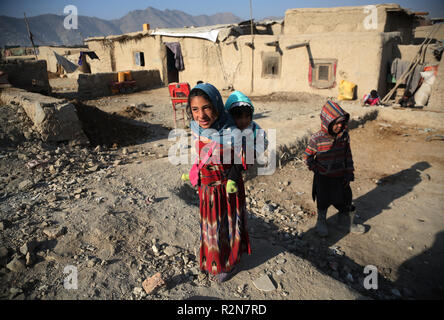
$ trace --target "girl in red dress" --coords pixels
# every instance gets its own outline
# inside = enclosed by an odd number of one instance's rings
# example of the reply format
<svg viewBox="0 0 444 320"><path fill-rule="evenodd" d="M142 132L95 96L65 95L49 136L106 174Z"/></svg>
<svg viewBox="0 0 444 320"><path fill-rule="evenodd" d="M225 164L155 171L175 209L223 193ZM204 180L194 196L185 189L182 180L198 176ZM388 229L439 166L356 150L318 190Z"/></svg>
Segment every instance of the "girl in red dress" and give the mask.
<svg viewBox="0 0 444 320"><path fill-rule="evenodd" d="M204 164L203 162L199 171L198 187L200 203L200 266L201 270L208 272L212 280L219 282L227 281L233 273L233 269L240 260L242 253L252 254L247 229L244 183L241 175L236 182L238 189L236 193L227 193L228 172L234 162L233 149L230 143L231 139L223 139L235 128L232 118L225 110L220 93L215 87L207 83L202 83L193 88L190 93L187 112L192 116L191 128L196 142L196 150L200 160L210 153L211 155ZM230 153L230 162L224 164L223 154Z"/></svg>

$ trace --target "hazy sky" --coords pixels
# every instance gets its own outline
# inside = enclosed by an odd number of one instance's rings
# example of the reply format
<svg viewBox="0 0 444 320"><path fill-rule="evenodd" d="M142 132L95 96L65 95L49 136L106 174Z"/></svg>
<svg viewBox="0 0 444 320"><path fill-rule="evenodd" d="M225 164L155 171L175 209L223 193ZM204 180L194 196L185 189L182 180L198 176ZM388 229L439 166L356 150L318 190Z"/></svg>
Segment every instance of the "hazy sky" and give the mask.
<svg viewBox="0 0 444 320"><path fill-rule="evenodd" d="M33 16L48 13L63 15L63 7L71 4L77 6L79 15L92 16L104 19L116 19L121 17L131 10L143 10L150 6L160 10L173 9L180 10L192 15L211 14L222 12L230 12L244 19L250 19L250 0L221 0L217 1L211 0L153 0L149 1L137 0L23 0L0 0L0 15L4 15L16 17L23 17L23 12L26 12L27 16ZM283 17L286 9L295 8L320 7L345 6L362 5L384 3L384 1L358 0L341 0L337 1L317 0L253 0L253 18L258 19L271 16ZM444 17L444 0L389 0L385 3L397 3L404 7L417 11L426 11L430 13L429 17Z"/></svg>

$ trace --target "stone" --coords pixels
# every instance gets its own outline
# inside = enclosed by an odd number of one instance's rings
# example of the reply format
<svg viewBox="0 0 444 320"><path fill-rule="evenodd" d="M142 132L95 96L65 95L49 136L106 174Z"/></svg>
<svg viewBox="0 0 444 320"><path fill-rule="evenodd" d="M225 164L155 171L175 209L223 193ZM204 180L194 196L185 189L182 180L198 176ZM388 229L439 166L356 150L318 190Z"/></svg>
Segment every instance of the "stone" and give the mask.
<svg viewBox="0 0 444 320"><path fill-rule="evenodd" d="M11 287L9 291L10 291L11 295L15 295L14 296L23 292L23 290L19 288L13 287Z"/></svg>
<svg viewBox="0 0 444 320"><path fill-rule="evenodd" d="M274 207L272 205L266 204L262 207L262 213L264 214L268 214L273 213L274 209Z"/></svg>
<svg viewBox="0 0 444 320"><path fill-rule="evenodd" d="M276 271L276 275L279 276L283 275L285 273L280 269Z"/></svg>
<svg viewBox="0 0 444 320"><path fill-rule="evenodd" d="M99 166L98 165L94 165L96 166L93 166L88 169L90 172L94 172L98 170Z"/></svg>
<svg viewBox="0 0 444 320"><path fill-rule="evenodd" d="M179 249L175 247L171 246L169 246L163 250L166 255L168 256L172 256L177 254L178 252L179 254Z"/></svg>
<svg viewBox="0 0 444 320"><path fill-rule="evenodd" d="M158 273L153 276L152 277L145 280L144 280L142 284L143 288L147 294L151 294L151 293L155 292L155 290L165 285L165 283L160 273Z"/></svg>
<svg viewBox="0 0 444 320"><path fill-rule="evenodd" d="M25 263L23 260L24 259L18 259L20 258L16 257L6 265L6 268L13 272L18 272L26 270Z"/></svg>
<svg viewBox="0 0 444 320"><path fill-rule="evenodd" d="M142 297L146 296L146 293L144 292L142 287L135 287L133 290L133 294L137 297Z"/></svg>
<svg viewBox="0 0 444 320"><path fill-rule="evenodd" d="M8 249L6 247L2 246L0 248L0 259L4 258L8 256Z"/></svg>
<svg viewBox="0 0 444 320"><path fill-rule="evenodd" d="M276 287L268 275L264 275L254 281L253 282L254 286L259 290L263 291L268 292L276 290Z"/></svg>
<svg viewBox="0 0 444 320"><path fill-rule="evenodd" d="M329 248L329 253L333 255L342 256L344 256L345 253L341 250L340 251L340 247L336 246L332 246L330 247Z"/></svg>
<svg viewBox="0 0 444 320"><path fill-rule="evenodd" d="M153 251L156 255L159 254L159 250L156 245L157 244L153 244L151 248L152 248Z"/></svg>
<svg viewBox="0 0 444 320"><path fill-rule="evenodd" d="M29 252L26 254L25 261L26 266L31 266L33 264L34 260L33 256L34 258L34 255L30 252Z"/></svg>
<svg viewBox="0 0 444 320"><path fill-rule="evenodd" d="M19 190L23 191L31 188L34 184L31 180L27 179L23 181L18 185Z"/></svg>
<svg viewBox="0 0 444 320"><path fill-rule="evenodd" d="M90 268L94 267L96 264L96 259L90 259L92 260L88 260L87 263L87 267Z"/></svg>
<svg viewBox="0 0 444 320"><path fill-rule="evenodd" d="M33 252L36 247L38 243L33 239L33 240L27 242L22 246L20 247L20 251L23 255L27 255L25 254L29 253L33 254Z"/></svg>
<svg viewBox="0 0 444 320"><path fill-rule="evenodd" d="M66 233L66 227L61 226L57 226L52 228L47 228L43 230L43 233L50 239L54 239Z"/></svg>

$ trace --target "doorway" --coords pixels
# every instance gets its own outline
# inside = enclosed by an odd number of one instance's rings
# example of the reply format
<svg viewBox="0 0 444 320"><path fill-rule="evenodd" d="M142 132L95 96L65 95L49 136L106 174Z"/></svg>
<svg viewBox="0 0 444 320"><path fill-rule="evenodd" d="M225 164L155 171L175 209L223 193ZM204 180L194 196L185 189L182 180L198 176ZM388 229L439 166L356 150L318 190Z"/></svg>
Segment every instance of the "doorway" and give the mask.
<svg viewBox="0 0 444 320"><path fill-rule="evenodd" d="M175 55L172 50L167 47L169 46L166 46L167 56L167 71L168 83L177 82L179 82L179 72L175 64L176 64Z"/></svg>

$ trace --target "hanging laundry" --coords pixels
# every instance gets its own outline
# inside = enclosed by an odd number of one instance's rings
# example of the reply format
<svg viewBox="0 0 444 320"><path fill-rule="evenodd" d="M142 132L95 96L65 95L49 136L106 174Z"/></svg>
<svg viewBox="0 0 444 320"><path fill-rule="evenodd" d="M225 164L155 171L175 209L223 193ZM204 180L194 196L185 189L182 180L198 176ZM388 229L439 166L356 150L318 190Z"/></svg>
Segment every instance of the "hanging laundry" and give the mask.
<svg viewBox="0 0 444 320"><path fill-rule="evenodd" d="M80 52L79 60L78 61L78 65L81 66L82 66L82 57L84 54L84 52Z"/></svg>
<svg viewBox="0 0 444 320"><path fill-rule="evenodd" d="M81 66L82 66L82 57L83 55L87 55L90 59L98 59L100 60L96 53L94 52L80 52L79 60L78 61L78 65Z"/></svg>
<svg viewBox="0 0 444 320"><path fill-rule="evenodd" d="M175 62L175 66L178 71L180 71L184 70L184 66L183 57L182 55L180 43L176 42L167 42L163 43L174 53Z"/></svg>
<svg viewBox="0 0 444 320"><path fill-rule="evenodd" d="M418 64L415 68L413 72L406 78L405 82L406 86L406 90L413 92L417 89L419 82L421 78L420 72L422 72L425 66L422 65ZM410 61L404 61L396 57L392 63L391 68L391 74L396 80L400 79L403 73L408 69L410 65Z"/></svg>
<svg viewBox="0 0 444 320"><path fill-rule="evenodd" d="M66 57L61 56L55 52L54 53L54 54L57 60L57 63L61 65L65 70L67 73L71 73L77 70L78 66L73 63L65 58Z"/></svg>

